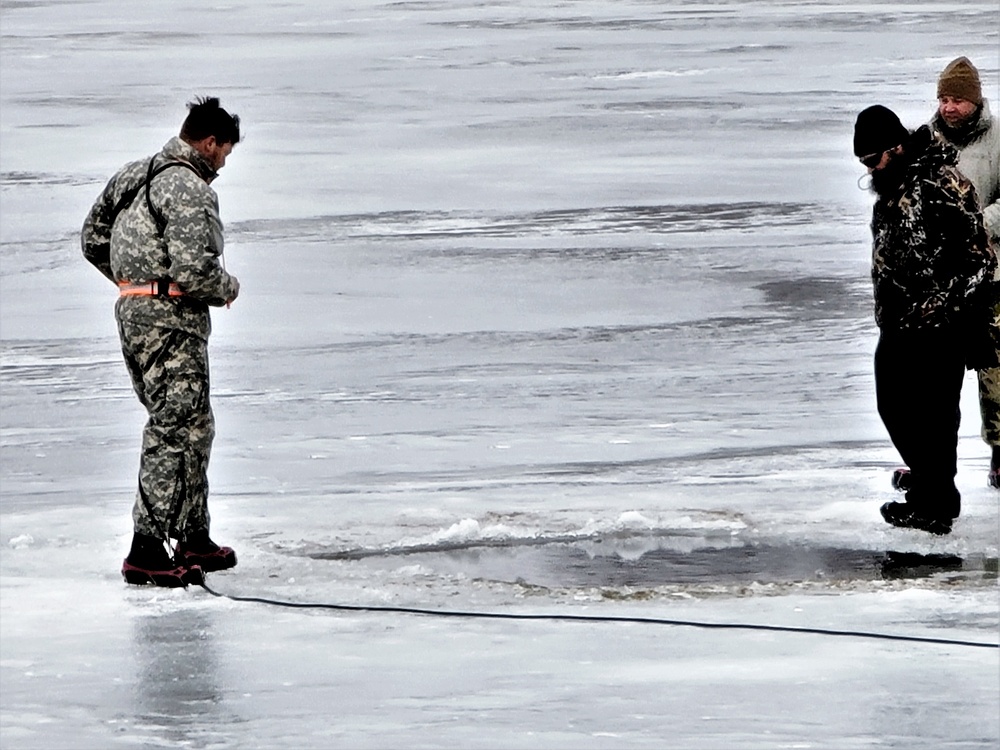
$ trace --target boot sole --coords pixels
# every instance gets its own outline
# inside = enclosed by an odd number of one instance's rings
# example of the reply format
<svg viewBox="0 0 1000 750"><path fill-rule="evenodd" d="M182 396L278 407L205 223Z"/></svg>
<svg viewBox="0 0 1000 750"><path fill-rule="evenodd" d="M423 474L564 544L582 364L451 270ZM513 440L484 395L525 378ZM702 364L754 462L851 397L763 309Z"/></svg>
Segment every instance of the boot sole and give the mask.
<svg viewBox="0 0 1000 750"><path fill-rule="evenodd" d="M186 567L198 567L204 572L215 572L230 569L236 566L237 562L236 553L231 549L225 553L213 553L206 555L201 555L194 553L180 553L180 557Z"/></svg>
<svg viewBox="0 0 1000 750"><path fill-rule="evenodd" d="M200 585L204 580L202 570L197 566L175 568L170 570L158 571L147 570L135 567L126 562L122 569L122 574L126 583L132 585L149 585L168 588L185 587L189 585Z"/></svg>

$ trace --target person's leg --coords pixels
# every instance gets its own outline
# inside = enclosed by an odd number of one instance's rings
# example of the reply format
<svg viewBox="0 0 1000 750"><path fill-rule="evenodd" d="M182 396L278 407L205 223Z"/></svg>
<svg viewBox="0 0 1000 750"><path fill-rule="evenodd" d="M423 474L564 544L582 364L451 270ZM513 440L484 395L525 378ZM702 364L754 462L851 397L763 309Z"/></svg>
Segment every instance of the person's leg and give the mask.
<svg viewBox="0 0 1000 750"><path fill-rule="evenodd" d="M122 324L123 345L130 372L139 373L140 383L135 388L149 415L143 434L138 491L133 513L134 532L163 539L181 537L194 507L194 517L207 523L206 495L207 491L207 461L214 435L214 423L208 398L207 347L205 340L181 331L155 328L151 329Z"/></svg>
<svg viewBox="0 0 1000 750"><path fill-rule="evenodd" d="M197 339L192 344L192 351L185 361L187 372L185 377L188 382L198 382L202 395L188 425L186 449L184 456L186 503L179 516L176 530L178 539L184 539L197 534L208 536L210 523L208 504L209 483L208 478L208 469L215 432L215 422L210 403L210 383L207 341Z"/></svg>
<svg viewBox="0 0 1000 750"><path fill-rule="evenodd" d="M199 389L203 396L192 411L186 430L186 449L183 455L181 471L185 489L183 506L179 509L172 533L178 540L176 551L177 560L187 566L197 565L205 572L222 570L234 567L237 563L235 551L230 547L217 545L210 537L210 516L208 506L208 479L207 474L214 434L214 418L210 407L208 350L206 341L197 340L183 358L183 380L188 383L199 383Z"/></svg>
<svg viewBox="0 0 1000 750"><path fill-rule="evenodd" d="M912 346L916 343L907 332L883 331L880 335L874 358L874 368L877 410L893 444L897 449L903 461L911 470L915 451L912 441L916 427L916 412L914 408L914 391Z"/></svg>
<svg viewBox="0 0 1000 750"><path fill-rule="evenodd" d="M918 514L929 519L942 519L948 522L960 513L960 497L953 481L956 473L960 394L965 368L959 338L946 332L932 329L928 331L883 332L875 356L876 391L879 413L894 444L911 471L911 487L907 493L906 515ZM883 507L883 514L890 523L896 523L894 513L905 508L903 503L890 503Z"/></svg>
<svg viewBox="0 0 1000 750"><path fill-rule="evenodd" d="M198 419L183 416L192 401L185 393L190 387L183 363L185 352L191 349L189 337L164 329L151 329L119 321L119 331L124 359L137 397L150 416L144 431L139 486L133 514L134 534L129 552L123 564L122 573L127 583L166 586L180 586L196 583L199 575L174 561L166 546L174 517L184 509L176 507L184 502L184 486L191 482L176 475L177 465L184 465L183 452L178 460L173 445L179 439L183 441L183 425L170 437L168 424L198 423Z"/></svg>
<svg viewBox="0 0 1000 750"><path fill-rule="evenodd" d="M991 447L991 459L989 477L989 485L1000 489L1000 367L980 370L978 374L979 401L982 420L982 429L981 433L984 441Z"/></svg>
<svg viewBox="0 0 1000 750"><path fill-rule="evenodd" d="M917 465L913 470L912 488L906 495L908 504L921 507L927 516L946 519L958 518L960 511L960 495L956 485L958 436L960 421L960 396L966 370L964 356L959 337L948 332L934 329L924 337L922 362L918 364L920 387L915 394L919 417L913 448Z"/></svg>

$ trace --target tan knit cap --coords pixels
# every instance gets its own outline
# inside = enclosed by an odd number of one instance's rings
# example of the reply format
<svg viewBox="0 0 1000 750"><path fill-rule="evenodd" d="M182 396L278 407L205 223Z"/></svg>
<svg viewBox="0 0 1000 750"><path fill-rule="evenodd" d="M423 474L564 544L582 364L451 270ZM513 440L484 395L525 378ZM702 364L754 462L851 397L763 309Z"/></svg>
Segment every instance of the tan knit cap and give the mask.
<svg viewBox="0 0 1000 750"><path fill-rule="evenodd" d="M947 96L964 99L978 105L982 103L982 95L980 79L978 69L964 56L958 58L947 65L940 75L937 88L937 98Z"/></svg>

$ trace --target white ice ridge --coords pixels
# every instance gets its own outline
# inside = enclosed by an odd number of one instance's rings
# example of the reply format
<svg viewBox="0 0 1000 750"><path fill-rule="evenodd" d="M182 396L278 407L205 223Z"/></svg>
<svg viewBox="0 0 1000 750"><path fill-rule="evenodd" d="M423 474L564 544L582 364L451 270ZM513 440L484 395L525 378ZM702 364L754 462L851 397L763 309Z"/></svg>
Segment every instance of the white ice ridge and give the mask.
<svg viewBox="0 0 1000 750"><path fill-rule="evenodd" d="M604 520L591 518L579 528L562 531L548 531L534 527L515 527L505 523L484 523L472 518L462 519L441 530L425 535L400 539L397 543L384 546L379 550L382 554L420 551L438 551L469 546L484 546L562 543L610 537L687 535L699 532L727 532L734 534L747 528L745 523L737 518L695 518L690 515L668 518L652 518L637 511L626 511L611 519Z"/></svg>

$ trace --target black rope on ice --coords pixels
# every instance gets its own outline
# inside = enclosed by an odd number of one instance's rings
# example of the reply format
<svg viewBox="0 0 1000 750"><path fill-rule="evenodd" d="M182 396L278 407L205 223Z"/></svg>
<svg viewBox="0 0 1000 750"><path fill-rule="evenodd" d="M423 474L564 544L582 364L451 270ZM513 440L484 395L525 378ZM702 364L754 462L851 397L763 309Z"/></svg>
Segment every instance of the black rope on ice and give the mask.
<svg viewBox="0 0 1000 750"><path fill-rule="evenodd" d="M283 601L261 597L222 594L210 588L202 577L198 585L213 596L239 602L256 603L288 608L305 609L318 609L351 612L387 613L459 618L529 621L568 621L598 623L632 623L708 629L748 630L873 639L955 646L1000 649L1000 644L940 638L859 631L847 631L819 628L740 623L721 623L646 617L563 614L536 614L427 609L423 608L385 605L356 605Z"/></svg>

